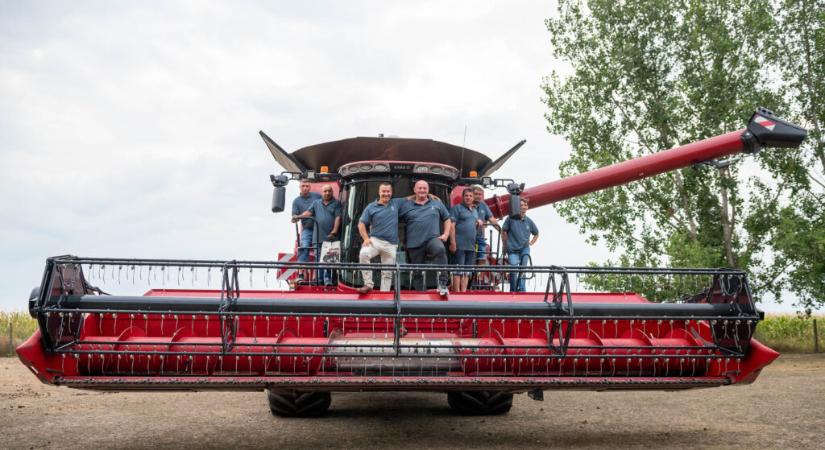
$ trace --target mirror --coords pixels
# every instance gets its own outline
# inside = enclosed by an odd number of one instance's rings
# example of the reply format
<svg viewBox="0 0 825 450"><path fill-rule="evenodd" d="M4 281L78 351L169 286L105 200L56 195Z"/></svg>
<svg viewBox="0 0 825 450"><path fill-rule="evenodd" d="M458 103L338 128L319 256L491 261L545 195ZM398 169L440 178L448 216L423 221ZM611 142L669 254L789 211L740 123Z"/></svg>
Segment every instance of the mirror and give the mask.
<svg viewBox="0 0 825 450"><path fill-rule="evenodd" d="M510 194L509 205L509 216L513 218L520 218L521 214L520 195L516 194Z"/></svg>
<svg viewBox="0 0 825 450"><path fill-rule="evenodd" d="M274 187L272 199L272 204L271 209L273 213L283 212L285 207L285 200L286 188L283 186Z"/></svg>

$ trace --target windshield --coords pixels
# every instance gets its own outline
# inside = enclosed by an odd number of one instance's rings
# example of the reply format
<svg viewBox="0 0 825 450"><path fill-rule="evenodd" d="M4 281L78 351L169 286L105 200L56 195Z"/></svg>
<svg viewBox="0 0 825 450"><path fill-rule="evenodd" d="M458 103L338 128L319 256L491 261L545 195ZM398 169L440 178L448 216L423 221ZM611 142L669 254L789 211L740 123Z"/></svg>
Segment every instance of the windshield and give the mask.
<svg viewBox="0 0 825 450"><path fill-rule="evenodd" d="M341 197L345 203L342 224L341 242L342 250L342 262L358 263L362 240L357 227L361 215L367 204L377 200L378 186L384 182L390 182L393 187L393 198L406 197L413 194L413 184L421 178L415 178L405 174L389 176L354 180L344 186L344 193ZM430 186L430 193L436 195L449 207L449 186L437 180L427 180ZM405 225L402 221L399 225L399 231L400 245L396 260L400 263L407 261L404 253L405 245ZM356 275L357 280L353 280L351 274L342 277L347 284L360 284L360 273Z"/></svg>

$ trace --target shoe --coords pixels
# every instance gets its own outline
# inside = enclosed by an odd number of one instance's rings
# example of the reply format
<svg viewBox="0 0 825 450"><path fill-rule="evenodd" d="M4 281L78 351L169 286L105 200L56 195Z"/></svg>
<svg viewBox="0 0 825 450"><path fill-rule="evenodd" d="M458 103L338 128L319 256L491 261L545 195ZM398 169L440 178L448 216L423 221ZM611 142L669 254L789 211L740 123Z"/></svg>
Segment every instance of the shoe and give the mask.
<svg viewBox="0 0 825 450"><path fill-rule="evenodd" d="M366 285L357 289L358 292L362 294L366 294L370 292L373 288L370 286L366 286Z"/></svg>
<svg viewBox="0 0 825 450"><path fill-rule="evenodd" d="M447 287L443 286L439 286L438 288L438 292L440 296L446 297L448 295L449 291L448 291Z"/></svg>

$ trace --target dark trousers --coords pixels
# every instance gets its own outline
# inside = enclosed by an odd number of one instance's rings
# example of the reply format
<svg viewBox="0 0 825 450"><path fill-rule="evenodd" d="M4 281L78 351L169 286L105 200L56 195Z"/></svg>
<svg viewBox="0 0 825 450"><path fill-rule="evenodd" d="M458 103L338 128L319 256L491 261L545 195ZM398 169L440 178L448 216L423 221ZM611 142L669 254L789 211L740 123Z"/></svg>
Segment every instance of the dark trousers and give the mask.
<svg viewBox="0 0 825 450"><path fill-rule="evenodd" d="M429 240L425 245L418 247L406 249L408 262L411 264L431 264L446 265L448 261L445 245L441 240L436 237ZM424 282L422 271L415 271L413 274L413 287L415 290L422 291L426 289ZM439 287L446 287L448 282L446 271L439 271L437 275Z"/></svg>

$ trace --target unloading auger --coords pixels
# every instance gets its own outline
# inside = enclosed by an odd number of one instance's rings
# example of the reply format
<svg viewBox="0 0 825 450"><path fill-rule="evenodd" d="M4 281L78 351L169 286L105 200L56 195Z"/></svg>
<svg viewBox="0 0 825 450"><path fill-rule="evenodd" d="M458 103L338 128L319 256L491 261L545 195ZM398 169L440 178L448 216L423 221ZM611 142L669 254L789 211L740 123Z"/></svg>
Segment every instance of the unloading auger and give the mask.
<svg viewBox="0 0 825 450"><path fill-rule="evenodd" d="M807 132L760 108L741 130L523 190L511 180L493 179L492 174L523 144L523 140L494 162L478 152L428 139L356 138L310 146L289 154L262 132L263 139L285 172L274 177L273 211L284 210L284 186L292 179L310 179L315 190L330 183L344 206L340 262L298 263L287 253L275 261L121 259L62 256L49 258L39 287L33 291L28 306L40 329L16 350L21 360L44 383L94 390L267 390L272 413L287 416L321 415L330 407L330 391L405 390L447 392L450 406L461 414L497 414L509 411L514 393L527 392L536 400L548 389L683 389L749 383L779 354L751 338L763 314L755 307L746 274L740 270L521 266L505 266L495 244L489 252L489 265L461 267L474 273L472 290L443 297L432 291L410 290L410 272L452 270L458 266L406 265L400 250L398 264L367 266L374 271L392 271L393 291L358 294L363 266L357 263L361 240L355 228L362 209L374 198L379 182L392 182L395 196L407 196L414 182L423 178L443 201L456 201L462 188L474 184L507 189L509 194L486 199L496 215L519 214L516 196L528 194L534 207L743 152L752 153L764 147L799 147ZM333 269L337 283L332 288L313 281L313 273L319 269ZM505 293L504 285L511 276L525 277L529 292ZM611 292L591 292L595 279L610 280ZM302 282L296 278L299 270L309 275ZM114 288L125 295L109 295ZM141 294L142 286L154 286Z"/></svg>

